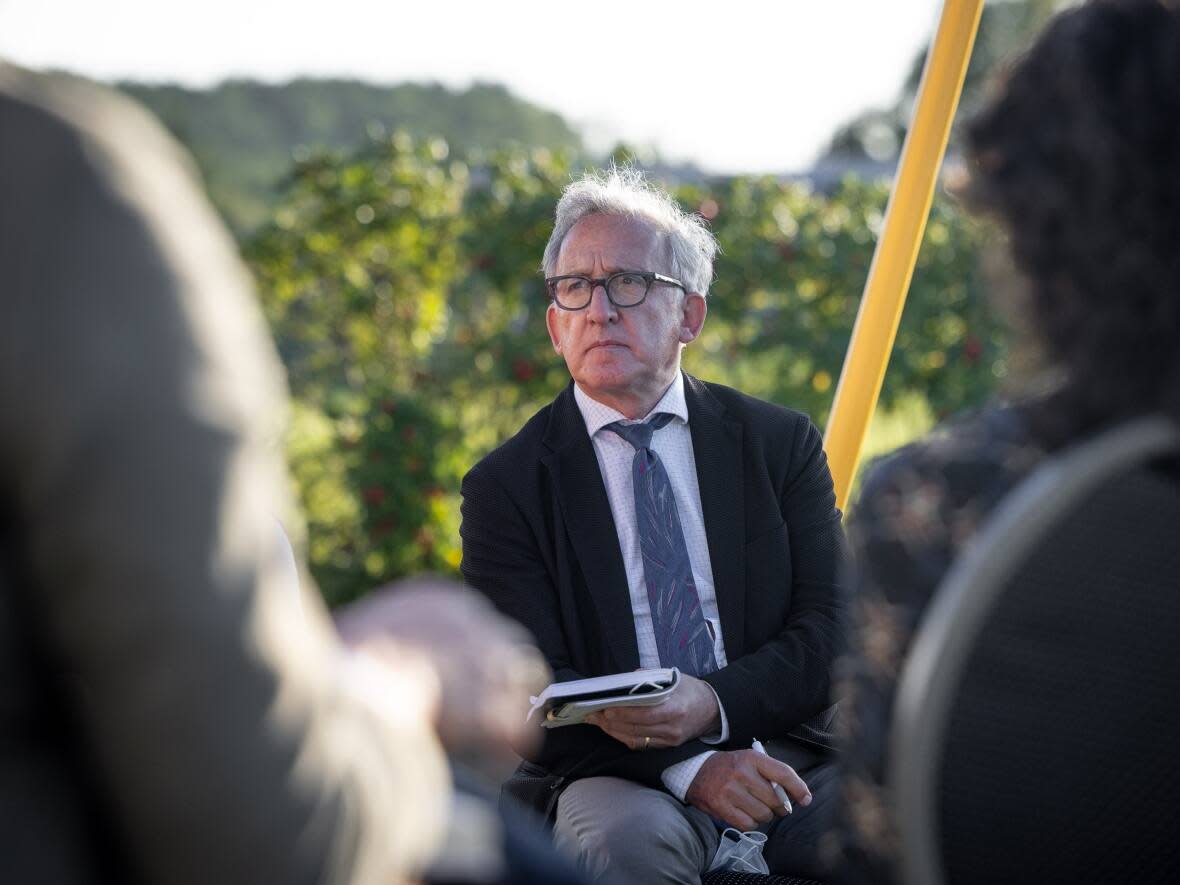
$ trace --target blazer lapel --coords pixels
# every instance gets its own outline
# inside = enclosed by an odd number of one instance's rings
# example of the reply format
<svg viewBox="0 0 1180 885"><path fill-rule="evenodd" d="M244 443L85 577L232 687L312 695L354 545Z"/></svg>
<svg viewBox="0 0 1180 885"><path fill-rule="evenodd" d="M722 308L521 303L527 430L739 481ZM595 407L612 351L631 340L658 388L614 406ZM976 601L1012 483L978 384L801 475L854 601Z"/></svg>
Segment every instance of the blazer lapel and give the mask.
<svg viewBox="0 0 1180 885"><path fill-rule="evenodd" d="M703 383L685 373L685 393L697 475L715 590L727 656L731 661L744 652L745 586L744 540L745 536L742 472L742 428L739 422L726 419L724 408Z"/></svg>
<svg viewBox="0 0 1180 885"><path fill-rule="evenodd" d="M617 531L591 440L586 431L584 420L574 398L572 383L555 400L544 441L553 452L541 459L549 472L576 557L608 635L607 640L620 672L639 668L639 657L628 583L619 547Z"/></svg>

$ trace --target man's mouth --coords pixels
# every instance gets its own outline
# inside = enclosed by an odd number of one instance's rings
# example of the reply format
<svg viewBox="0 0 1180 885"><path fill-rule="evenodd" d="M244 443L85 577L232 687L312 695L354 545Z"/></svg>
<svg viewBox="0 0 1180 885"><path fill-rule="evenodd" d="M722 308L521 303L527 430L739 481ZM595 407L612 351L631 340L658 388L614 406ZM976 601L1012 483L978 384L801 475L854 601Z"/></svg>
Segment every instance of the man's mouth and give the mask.
<svg viewBox="0 0 1180 885"><path fill-rule="evenodd" d="M587 350L592 350L597 348L614 346L617 347L625 347L624 343L612 340L595 341Z"/></svg>

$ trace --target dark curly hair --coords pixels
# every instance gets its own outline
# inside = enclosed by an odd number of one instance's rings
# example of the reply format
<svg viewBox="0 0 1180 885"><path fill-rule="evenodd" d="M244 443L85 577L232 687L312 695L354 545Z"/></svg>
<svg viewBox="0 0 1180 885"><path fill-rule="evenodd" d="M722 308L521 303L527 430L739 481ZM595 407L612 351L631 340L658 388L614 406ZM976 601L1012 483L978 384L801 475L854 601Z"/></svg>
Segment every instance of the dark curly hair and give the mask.
<svg viewBox="0 0 1180 885"><path fill-rule="evenodd" d="M1014 67L994 100L969 124L966 132L972 203L998 217L1009 232L1014 263L1031 284L1025 311L1040 349L1069 379L1058 403L1060 420L1068 412L1069 433L1126 416L1158 410L1180 417L1180 0L1096 0L1057 16Z"/></svg>

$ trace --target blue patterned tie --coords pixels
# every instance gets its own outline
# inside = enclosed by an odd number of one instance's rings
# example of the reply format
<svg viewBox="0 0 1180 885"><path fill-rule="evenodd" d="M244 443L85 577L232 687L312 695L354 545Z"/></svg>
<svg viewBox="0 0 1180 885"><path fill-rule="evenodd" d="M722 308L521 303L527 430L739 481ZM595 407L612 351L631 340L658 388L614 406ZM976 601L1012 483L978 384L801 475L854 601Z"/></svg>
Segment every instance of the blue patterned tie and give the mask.
<svg viewBox="0 0 1180 885"><path fill-rule="evenodd" d="M702 676L717 669L712 640L706 627L671 484L666 469L650 445L654 432L667 424L674 416L668 413L660 413L647 422L638 424L613 423L607 426L636 449L632 467L637 526L651 615L661 666L678 668L689 675Z"/></svg>

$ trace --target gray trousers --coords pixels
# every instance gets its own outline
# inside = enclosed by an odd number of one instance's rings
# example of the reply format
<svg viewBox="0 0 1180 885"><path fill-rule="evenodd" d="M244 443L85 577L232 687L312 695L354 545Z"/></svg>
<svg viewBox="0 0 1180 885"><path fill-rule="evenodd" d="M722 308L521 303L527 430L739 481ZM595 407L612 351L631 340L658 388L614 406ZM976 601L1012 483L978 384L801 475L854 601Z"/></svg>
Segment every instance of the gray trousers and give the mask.
<svg viewBox="0 0 1180 885"><path fill-rule="evenodd" d="M636 885L697 885L718 850L720 831L710 815L681 802L669 793L615 777L595 777L576 781L561 794L554 829L554 843L566 853L575 856L592 877ZM824 874L819 858L819 841L831 823L837 792L834 763L830 757L790 738L766 743L768 753L792 766L810 788L814 800L807 808L796 806L792 815L775 819L760 828L769 835L763 853L772 872L815 878Z"/></svg>

